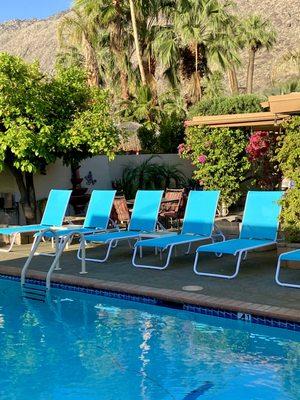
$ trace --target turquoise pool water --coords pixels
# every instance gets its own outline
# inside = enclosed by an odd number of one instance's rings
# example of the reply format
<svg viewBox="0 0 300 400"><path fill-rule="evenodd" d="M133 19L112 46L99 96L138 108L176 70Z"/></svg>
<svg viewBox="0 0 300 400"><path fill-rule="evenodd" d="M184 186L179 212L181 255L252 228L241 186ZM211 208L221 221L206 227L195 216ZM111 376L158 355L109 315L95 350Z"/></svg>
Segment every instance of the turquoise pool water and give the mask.
<svg viewBox="0 0 300 400"><path fill-rule="evenodd" d="M0 280L0 400L95 400L202 400L271 400L300 399L300 350L299 333L202 315L161 307L61 290L53 289L54 300L49 304L22 300L19 282Z"/></svg>

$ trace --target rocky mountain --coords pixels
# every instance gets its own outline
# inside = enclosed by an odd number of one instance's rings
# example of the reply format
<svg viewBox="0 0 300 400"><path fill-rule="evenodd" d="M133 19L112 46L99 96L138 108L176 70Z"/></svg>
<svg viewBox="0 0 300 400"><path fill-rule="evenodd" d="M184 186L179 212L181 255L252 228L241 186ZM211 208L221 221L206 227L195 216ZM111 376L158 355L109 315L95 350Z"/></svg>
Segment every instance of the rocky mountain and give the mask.
<svg viewBox="0 0 300 400"><path fill-rule="evenodd" d="M265 18L271 20L278 33L278 38L277 43L270 53L264 51L259 53L257 57L255 75L255 90L261 90L270 84L272 78L276 80L293 75L294 71L292 65L288 66L282 66L280 62L282 56L290 50L300 49L300 0L236 0L237 6L236 13L241 16L245 16L249 14L259 14ZM59 50L56 32L58 23L65 13L61 13L52 17L41 20L13 20L0 24L0 51L4 51L20 56L29 61L39 60L41 66L44 71L49 72L53 70L56 55ZM245 70L245 66L239 71L240 85L244 86ZM246 54L242 56L246 60Z"/></svg>
<svg viewBox="0 0 300 400"><path fill-rule="evenodd" d="M40 20L13 20L0 24L0 51L4 51L21 57L30 62L37 60L39 60L42 69L46 72L51 72L53 69L57 52L59 47L56 33L58 23L65 13L61 13L52 17Z"/></svg>

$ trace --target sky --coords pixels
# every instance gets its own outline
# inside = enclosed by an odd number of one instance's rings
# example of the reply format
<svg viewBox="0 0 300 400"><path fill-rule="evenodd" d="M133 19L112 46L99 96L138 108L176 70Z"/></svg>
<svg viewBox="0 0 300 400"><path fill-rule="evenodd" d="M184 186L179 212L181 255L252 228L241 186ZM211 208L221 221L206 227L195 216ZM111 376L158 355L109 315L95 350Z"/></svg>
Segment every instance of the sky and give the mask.
<svg viewBox="0 0 300 400"><path fill-rule="evenodd" d="M58 12L65 10L69 8L72 1L70 0L0 0L0 22L1 22L13 19L23 19L40 18L44 18L52 15Z"/></svg>

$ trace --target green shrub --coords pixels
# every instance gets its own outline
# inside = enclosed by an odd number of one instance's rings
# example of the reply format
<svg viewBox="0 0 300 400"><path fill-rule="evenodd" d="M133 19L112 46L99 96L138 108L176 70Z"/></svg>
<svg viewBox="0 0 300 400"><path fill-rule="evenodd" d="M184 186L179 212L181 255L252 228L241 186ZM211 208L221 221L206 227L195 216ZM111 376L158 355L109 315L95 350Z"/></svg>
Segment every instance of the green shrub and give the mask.
<svg viewBox="0 0 300 400"><path fill-rule="evenodd" d="M138 165L129 165L125 167L122 174L122 178L116 181L115 184L118 191L123 193L128 200L134 198L138 189L161 189L165 190L167 188L174 187L172 188L184 187L186 183L186 177L176 165L170 165L163 163L153 163L152 160L158 156L152 156Z"/></svg>
<svg viewBox="0 0 300 400"><path fill-rule="evenodd" d="M236 114L243 113L261 112L262 110L260 103L265 99L261 97L253 94L245 94L241 95L222 97L217 97L204 99L200 101L190 108L189 113L189 119L195 116L208 115Z"/></svg>
<svg viewBox="0 0 300 400"><path fill-rule="evenodd" d="M160 153L177 153L177 149L179 144L183 142L184 138L184 133L185 131L183 119L178 117L175 113L171 115L166 117L162 119L159 129L160 129L160 134L158 138L158 145Z"/></svg>
<svg viewBox="0 0 300 400"><path fill-rule="evenodd" d="M148 124L143 124L138 130L137 132L140 142L143 154L144 153L157 153L158 149L158 136L156 131L157 127L155 124L151 124L147 123Z"/></svg>
<svg viewBox="0 0 300 400"><path fill-rule="evenodd" d="M300 117L294 117L284 125L284 132L281 137L281 145L277 155L277 159L280 167L285 178L292 180L294 182L295 188L289 189L288 190L282 203L283 207L281 215L281 226L287 240L294 242L300 242Z"/></svg>
<svg viewBox="0 0 300 400"><path fill-rule="evenodd" d="M223 128L215 129L207 127L192 127L186 130L186 142L184 147L178 148L183 157L190 158L196 169L194 173L194 177L201 182L205 189L217 189L221 190L222 201L227 207L236 202L242 194L241 188L243 181L248 178L248 174L251 168L251 165L246 154L245 149L248 142L248 136L243 130Z"/></svg>

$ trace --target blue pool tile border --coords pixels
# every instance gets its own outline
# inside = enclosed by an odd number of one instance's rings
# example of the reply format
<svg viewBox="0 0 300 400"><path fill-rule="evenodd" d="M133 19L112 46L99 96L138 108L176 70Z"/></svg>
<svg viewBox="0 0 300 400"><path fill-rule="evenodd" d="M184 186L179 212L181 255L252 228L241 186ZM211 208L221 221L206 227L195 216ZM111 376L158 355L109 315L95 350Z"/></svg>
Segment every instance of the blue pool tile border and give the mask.
<svg viewBox="0 0 300 400"><path fill-rule="evenodd" d="M246 323L250 323L273 327L300 332L300 322L297 322L286 320L233 311L216 308L194 305L192 304L167 301L153 297L140 295L135 295L111 290L97 289L93 289L75 285L51 282L51 286L55 288L101 296L142 303L146 304L157 305L199 314L218 317L228 319L243 321ZM20 281L20 277L10 275L0 274L0 279L5 279L15 281ZM27 282L32 284L44 286L44 281L36 279L27 279Z"/></svg>

